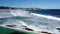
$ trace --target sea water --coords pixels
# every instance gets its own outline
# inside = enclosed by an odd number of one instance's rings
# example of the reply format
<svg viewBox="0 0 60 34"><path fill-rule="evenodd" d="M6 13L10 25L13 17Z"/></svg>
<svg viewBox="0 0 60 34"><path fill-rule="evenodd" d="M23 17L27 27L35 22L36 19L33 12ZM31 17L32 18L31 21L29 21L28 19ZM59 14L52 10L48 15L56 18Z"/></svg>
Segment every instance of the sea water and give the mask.
<svg viewBox="0 0 60 34"><path fill-rule="evenodd" d="M58 9L46 9L42 10L8 10L0 11L0 25L5 25L3 26L10 25L16 25L15 29L16 28L18 28L24 30L24 27L22 26L27 26L29 28L34 30L34 32L39 32L44 31L49 32L53 34L59 34L60 32L55 28L60 28L60 10Z"/></svg>

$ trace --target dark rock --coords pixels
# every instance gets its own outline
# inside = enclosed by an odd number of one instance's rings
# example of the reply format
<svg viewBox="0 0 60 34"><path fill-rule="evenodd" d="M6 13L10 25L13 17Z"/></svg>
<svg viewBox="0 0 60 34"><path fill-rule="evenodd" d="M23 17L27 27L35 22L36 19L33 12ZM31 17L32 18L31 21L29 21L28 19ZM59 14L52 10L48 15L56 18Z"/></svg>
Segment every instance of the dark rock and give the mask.
<svg viewBox="0 0 60 34"><path fill-rule="evenodd" d="M52 34L52 33L42 31L41 33Z"/></svg>
<svg viewBox="0 0 60 34"><path fill-rule="evenodd" d="M49 33L47 34L51 34L53 33Z"/></svg>
<svg viewBox="0 0 60 34"><path fill-rule="evenodd" d="M29 28L25 28L25 30L31 31L35 31Z"/></svg>
<svg viewBox="0 0 60 34"><path fill-rule="evenodd" d="M11 27L15 27L17 25L7 25L5 26Z"/></svg>
<svg viewBox="0 0 60 34"><path fill-rule="evenodd" d="M22 27L26 27L28 26L24 26Z"/></svg>
<svg viewBox="0 0 60 34"><path fill-rule="evenodd" d="M34 30L27 27L28 26L23 26L25 30L31 31L35 31Z"/></svg>
<svg viewBox="0 0 60 34"><path fill-rule="evenodd" d="M60 30L60 28L55 28L58 30Z"/></svg>

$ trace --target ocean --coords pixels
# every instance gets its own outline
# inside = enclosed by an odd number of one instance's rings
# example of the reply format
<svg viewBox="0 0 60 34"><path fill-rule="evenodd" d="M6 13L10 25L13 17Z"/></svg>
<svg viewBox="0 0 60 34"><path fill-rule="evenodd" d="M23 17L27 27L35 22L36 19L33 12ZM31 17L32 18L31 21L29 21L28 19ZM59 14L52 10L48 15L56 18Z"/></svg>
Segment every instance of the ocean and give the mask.
<svg viewBox="0 0 60 34"><path fill-rule="evenodd" d="M39 34L41 31L49 32L53 34L60 34L59 30L56 29L59 28L60 28L60 9L45 9L43 10L6 10L0 11L0 25L3 26L10 28L6 25L15 25L15 27L11 27L11 28L15 28L19 30L20 29L25 30L25 29L27 26L27 28L29 28L35 31L31 31ZM26 26L26 27L23 27L25 26ZM28 31L28 30L27 29L27 31Z"/></svg>

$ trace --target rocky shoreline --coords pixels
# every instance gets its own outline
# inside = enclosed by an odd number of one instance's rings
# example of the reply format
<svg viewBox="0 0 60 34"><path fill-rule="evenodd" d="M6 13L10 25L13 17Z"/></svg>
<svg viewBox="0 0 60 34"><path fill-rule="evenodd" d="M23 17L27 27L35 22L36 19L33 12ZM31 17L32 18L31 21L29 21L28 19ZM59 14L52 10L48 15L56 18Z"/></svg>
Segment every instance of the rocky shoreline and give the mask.
<svg viewBox="0 0 60 34"><path fill-rule="evenodd" d="M43 10L40 8L20 8L12 7L8 7L0 6L0 10L8 9L17 10Z"/></svg>
<svg viewBox="0 0 60 34"><path fill-rule="evenodd" d="M28 26L23 26L24 28L24 30L29 31L35 32L34 31L34 30L30 28L26 27ZM52 34L52 33L44 31L39 32L41 31L37 32L37 34ZM5 25L8 27L12 27L13 28L17 26L15 25Z"/></svg>

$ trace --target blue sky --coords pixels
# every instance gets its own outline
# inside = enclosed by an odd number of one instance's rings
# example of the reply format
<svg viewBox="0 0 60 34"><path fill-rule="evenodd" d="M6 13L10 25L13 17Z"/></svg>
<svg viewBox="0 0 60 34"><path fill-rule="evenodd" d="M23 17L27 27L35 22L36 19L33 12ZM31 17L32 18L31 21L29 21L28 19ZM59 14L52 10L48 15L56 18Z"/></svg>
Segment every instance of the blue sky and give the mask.
<svg viewBox="0 0 60 34"><path fill-rule="evenodd" d="M24 7L22 8L29 7L34 7L46 9L60 9L60 0L0 0L0 6L4 6L15 7Z"/></svg>

